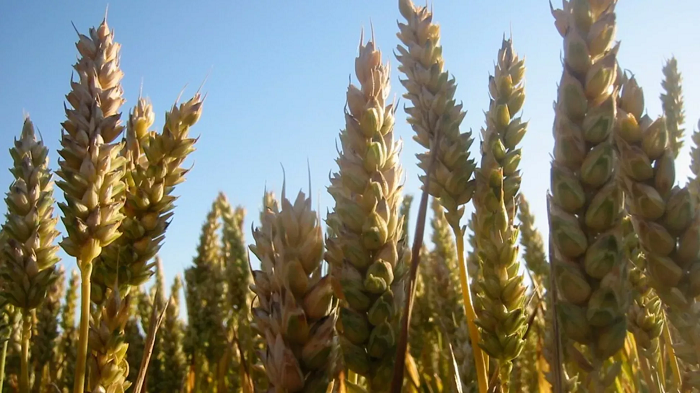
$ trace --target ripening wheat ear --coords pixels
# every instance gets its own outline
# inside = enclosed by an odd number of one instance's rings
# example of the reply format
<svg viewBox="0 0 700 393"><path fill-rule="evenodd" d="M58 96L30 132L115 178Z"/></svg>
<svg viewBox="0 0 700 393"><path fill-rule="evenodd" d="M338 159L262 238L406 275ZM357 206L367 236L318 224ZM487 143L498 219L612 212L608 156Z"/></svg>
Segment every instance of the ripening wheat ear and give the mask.
<svg viewBox="0 0 700 393"><path fill-rule="evenodd" d="M153 110L148 102L141 98L130 115L127 127L126 148L123 152L127 160L128 171L124 179L128 192L123 211L125 217L120 226L121 237L106 247L98 258L93 277L94 287L92 298L98 305L102 305L111 288L117 283L119 287L117 292L123 297L120 301L126 303L130 289L141 285L153 275L153 258L162 245L167 227L172 217L176 196L172 195L175 186L183 181L188 170L180 167L188 155L194 151L195 140L189 137L189 130L201 116L202 101L198 93L194 98L180 105L175 105L166 114L162 134L147 130L154 122ZM113 354L120 344L113 341L104 343L94 364L104 365L112 362L116 359ZM161 346L161 339L157 336L149 381L151 386L159 383L161 360L157 353ZM100 323L96 321L96 328L122 329L110 332L116 336L123 335L124 324L111 324L100 327ZM98 382L91 376L92 383L103 385L108 384L107 380ZM102 375L106 378L112 377L99 372L90 375Z"/></svg>
<svg viewBox="0 0 700 393"><path fill-rule="evenodd" d="M521 151L516 148L526 132L526 124L514 116L522 109L525 95L522 82L525 70L524 63L515 53L510 40L504 40L499 51L494 74L489 80L490 102L486 128L482 130L483 141L481 145L482 161L476 173L476 189L474 204L476 212L475 234L481 279L476 286L477 293L475 305L480 333L479 346L497 361L501 388L508 392L513 359L519 355L523 347L523 336L527 327L525 309L525 288L519 266L518 228L514 225L520 180L519 166Z"/></svg>
<svg viewBox="0 0 700 393"><path fill-rule="evenodd" d="M626 321L627 295L624 287L626 282L626 262L621 249L620 221L623 203L621 191L615 176L617 158L612 138L616 107L613 86L617 73L616 55L618 47L613 45L615 26L615 0L574 0L565 2L562 10L553 10L556 26L564 40L564 70L555 107L555 143L551 174L551 196L549 196L550 230L554 251L551 256L558 288L557 311L564 334L569 338L588 347L592 369L587 386L597 392L614 381L616 367L604 370L604 362L622 348L626 335Z"/></svg>
<svg viewBox="0 0 700 393"><path fill-rule="evenodd" d="M404 288L402 279L406 271L410 257L403 233L403 223L399 215L401 199L401 179L403 172L399 162L400 141L394 141L394 105L386 102L389 92L389 67L382 63L381 54L373 40L367 43L361 42L358 56L355 61L355 72L360 86L350 85L347 92L346 128L340 134L342 149L337 160L339 171L333 174L328 190L335 201L334 211L328 216L327 221L334 235L327 240L326 260L329 264L336 294L343 302L340 310L339 333L344 360L349 370L366 377L371 391L387 389L392 375Z"/></svg>
<svg viewBox="0 0 700 393"><path fill-rule="evenodd" d="M696 207L696 202L687 187L675 187L675 168L673 148L666 127L666 120L662 117L653 120L644 114L644 98L642 90L633 77L624 82L618 111L615 136L620 155L623 183L630 209L632 223L646 260L645 272L658 296L667 307L667 315L680 334L684 344L678 346L676 354L682 359L688 368L688 377L685 383L696 387L700 386L700 379L695 377L700 366L700 308L696 299L700 292L700 263L698 259L700 223L700 212Z"/></svg>
<svg viewBox="0 0 700 393"><path fill-rule="evenodd" d="M266 340L266 349L260 356L269 380L271 389L290 392L311 391L325 391L331 382L329 371L329 359L334 341L336 316L333 305L333 295L330 276L321 274L321 264L323 260L323 238L318 217L311 207L311 199L300 192L293 204L287 199L283 188L281 205L282 209L278 211L265 207L262 225L254 231L255 244L249 247L261 262L262 269L254 272L255 284L251 287L258 298L258 306L253 309L255 328Z"/></svg>
<svg viewBox="0 0 700 393"><path fill-rule="evenodd" d="M124 210L125 217L120 226L121 237L104 250L96 267L95 280L102 284L102 288L109 287L119 281L120 289L125 295L130 287L141 285L154 274L152 260L162 244L166 230L173 216L174 203L177 198L173 193L176 186L185 180L185 176L189 170L183 167L184 160L195 150L194 145L197 140L189 136L190 129L201 117L203 102L202 98L198 93L187 102L172 107L165 115L165 123L160 133L148 130L154 121L153 111L149 102L141 98L130 114L127 127L125 155L128 169L125 179L127 194ZM93 293L93 300L100 304L102 293Z"/></svg>
<svg viewBox="0 0 700 393"><path fill-rule="evenodd" d="M59 232L54 228L58 220L53 214L53 185L48 167L48 150L41 141L37 140L31 120L26 118L19 139L15 140L14 146L10 151L13 161L13 166L10 170L14 178L5 201L7 205L7 222L3 225L1 242L3 261L0 267L0 276L3 282L2 289L2 296L15 307L23 311L20 392L29 392L29 348L33 327L34 311L46 297L47 292L57 277L55 265L59 259L56 254L59 248L53 244Z"/></svg>
<svg viewBox="0 0 700 393"><path fill-rule="evenodd" d="M667 61L663 68L664 79L661 84L664 90L660 97L671 146L675 157L677 157L684 144L684 135L685 131L683 128L685 117L683 106L682 77L678 69L677 58L673 57Z"/></svg>
<svg viewBox="0 0 700 393"><path fill-rule="evenodd" d="M429 151L418 155L420 162L419 167L427 172L421 178L425 184L426 176L430 176L428 193L439 200L446 210L445 214L457 240L458 265L460 269L460 279L471 339L473 343L479 341L479 334L474 322L476 318L470 292L467 272L464 267L464 235L460 222L466 204L471 200L475 187L472 175L475 165L467 152L473 141L471 132L460 133L460 125L465 115L461 104L457 104L454 98L456 83L454 79L450 79L444 65L440 43L439 26L432 22L432 14L427 7L417 7L409 0L399 0L399 9L407 23L400 23L398 36L404 46L397 46L397 58L401 64L398 69L407 77L401 82L408 92L403 95L414 105L405 109L409 116L408 120L416 133L414 139ZM485 393L487 388L487 362L480 348L475 345L474 354L480 393ZM431 171L430 162L434 156L435 162Z"/></svg>
<svg viewBox="0 0 700 393"><path fill-rule="evenodd" d="M85 364L87 356L90 306L90 283L94 261L100 254L102 250L120 236L118 229L123 217L121 211L124 201L123 169L125 161L120 155L121 145L113 142L123 131L119 110L124 101L120 82L122 77L118 59L120 46L114 40L105 20L97 29L91 28L89 37L81 34L76 46L81 56L74 67L79 80L71 82L72 91L66 96L73 109L65 109L67 119L63 124L58 175L61 179L57 184L64 192L66 202L58 204L64 215L63 220L67 233L61 244L66 253L76 258L81 274L81 312L78 354L74 392L82 393L84 389Z"/></svg>

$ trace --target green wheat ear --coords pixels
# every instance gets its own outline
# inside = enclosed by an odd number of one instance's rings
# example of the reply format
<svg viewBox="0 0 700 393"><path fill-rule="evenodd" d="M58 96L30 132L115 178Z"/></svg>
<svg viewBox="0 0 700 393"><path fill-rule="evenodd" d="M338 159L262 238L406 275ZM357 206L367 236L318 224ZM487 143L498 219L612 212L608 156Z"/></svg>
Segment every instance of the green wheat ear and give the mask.
<svg viewBox="0 0 700 393"><path fill-rule="evenodd" d="M555 106L554 134L555 138L549 201L550 232L554 250L551 257L560 297L555 305L562 329L567 338L584 345L588 349L591 368L589 389L600 391L613 381L617 367L607 368L604 363L623 347L627 331L625 314L628 300L625 288L627 269L621 246L620 222L623 205L622 193L615 175L617 160L613 135L616 107L613 83L618 78L616 57L619 46L614 45L615 17L616 0L575 0L564 2L563 9L553 11L556 27L564 39L564 69Z"/></svg>
<svg viewBox="0 0 700 393"><path fill-rule="evenodd" d="M10 170L13 176L13 181L5 199L7 207L6 219L0 235L0 246L3 262L0 266L0 276L2 280L2 297L15 307L22 310L23 321L22 328L22 343L20 385L20 391L29 392L30 380L29 348L35 326L34 317L35 311L45 299L48 292L58 277L55 266L59 259L57 255L58 248L54 242L59 233L55 228L58 218L54 217L53 185L48 164L48 150L41 141L37 140L32 121L27 117L24 122L22 132L10 150L14 165Z"/></svg>
<svg viewBox="0 0 700 393"><path fill-rule="evenodd" d="M527 328L527 317L525 311L525 288L519 262L518 230L514 223L521 177L518 169L521 158L521 150L516 147L525 135L527 123L515 116L523 106L525 95L523 81L525 70L524 61L518 58L510 40L504 40L499 51L494 73L489 79L490 104L486 117L486 127L482 129L481 164L476 173L476 189L474 204L476 212L474 224L480 275L481 279L475 286L476 293L475 306L480 333L479 345L492 358L497 361L501 386L504 391L510 390L510 376L513 360L520 355L524 344L523 336Z"/></svg>

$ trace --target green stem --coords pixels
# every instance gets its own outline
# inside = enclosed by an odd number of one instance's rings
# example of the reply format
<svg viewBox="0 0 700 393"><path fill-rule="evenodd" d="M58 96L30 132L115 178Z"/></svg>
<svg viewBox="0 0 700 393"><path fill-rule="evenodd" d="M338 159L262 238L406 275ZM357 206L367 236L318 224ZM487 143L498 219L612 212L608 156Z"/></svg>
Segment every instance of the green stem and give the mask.
<svg viewBox="0 0 700 393"><path fill-rule="evenodd" d="M31 337L32 317L32 313L27 310L23 310L23 315L22 341L21 346L21 363L20 388L20 393L29 393L29 346Z"/></svg>
<svg viewBox="0 0 700 393"><path fill-rule="evenodd" d="M2 392L3 388L4 381L5 375L5 363L7 351L8 346L9 338L5 338L3 343L1 352L0 353L0 392Z"/></svg>
<svg viewBox="0 0 700 393"><path fill-rule="evenodd" d="M77 354L77 361L75 367L75 376L73 393L83 393L85 384L86 366L88 347L88 343L90 308L91 276L93 265L91 260L82 264L78 259L78 264L81 268L81 310L79 332L79 342Z"/></svg>

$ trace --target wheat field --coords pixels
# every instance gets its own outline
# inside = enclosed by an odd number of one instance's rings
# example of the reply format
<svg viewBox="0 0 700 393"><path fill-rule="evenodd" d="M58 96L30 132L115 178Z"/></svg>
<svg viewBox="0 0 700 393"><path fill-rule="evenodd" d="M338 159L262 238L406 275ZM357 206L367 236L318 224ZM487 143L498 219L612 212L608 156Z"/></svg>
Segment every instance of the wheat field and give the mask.
<svg viewBox="0 0 700 393"><path fill-rule="evenodd" d="M571 0L551 5L547 42L557 42L561 60L549 86L532 86L528 75L540 75L512 30L493 49L489 72L480 85L466 86L449 70L466 70L442 42L459 42L440 27L441 8L395 0L393 37L377 37L386 29L362 28L356 48L343 48L350 77L335 115L341 131L318 133L328 140L308 148L335 145L333 166L323 184L311 184L321 169L307 161L308 185L298 190L284 167L269 178L228 178L226 164L199 176L196 161L218 142L203 125L216 98L217 83L183 90L171 106L161 109L140 90L136 101L127 101L124 59L138 54L123 48L108 16L91 28L76 27L71 80L65 87L61 124L38 124L26 113L22 125L6 122L10 179L0 233L0 392L40 393L421 392L699 392L700 383L700 123L686 117L683 73L693 70L670 53L658 71L657 91L644 85L629 57L659 63L661 59L622 55L645 47L636 43L626 50L623 27L636 21L628 0ZM163 255L169 244L182 238L173 222L183 215L192 231L193 256L182 272ZM254 208L239 202L247 197L222 190L211 200L189 182L196 175L215 187L225 183L258 189ZM251 142L268 150L261 161L238 162L235 169L266 165L285 156L252 132L245 138L233 138L237 149ZM527 110L548 88L554 100L546 130ZM465 90L478 91L486 105L476 128L469 125L480 107L461 101ZM190 209L197 200L206 214L192 222ZM537 162L542 173L528 173L528 162ZM268 103L264 111L274 118L275 105ZM537 183L547 185L540 194L531 191ZM314 117L313 107L299 117Z"/></svg>

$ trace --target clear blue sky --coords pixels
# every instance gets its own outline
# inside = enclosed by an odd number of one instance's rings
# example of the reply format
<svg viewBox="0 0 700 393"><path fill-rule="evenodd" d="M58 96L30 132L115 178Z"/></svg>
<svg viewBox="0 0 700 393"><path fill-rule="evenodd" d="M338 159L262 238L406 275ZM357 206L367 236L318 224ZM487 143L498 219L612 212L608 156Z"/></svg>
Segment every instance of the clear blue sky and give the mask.
<svg viewBox="0 0 700 393"><path fill-rule="evenodd" d="M244 205L248 212L245 225L249 243L251 221L256 221L265 184L279 194L282 183L281 163L286 168L288 193L307 187L307 158L311 168L314 203L319 205L323 216L333 202L326 192L329 173L336 170L336 141L344 122L343 109L348 78L352 72L361 29L369 30L371 21L385 61L391 61L393 94L402 95L393 50L398 43L396 22L400 17L395 0L308 1L148 1L114 1L109 4L109 23L122 47L121 65L124 72L125 116L137 100L140 84L155 106L158 128L162 126L164 114L186 84L185 97L189 97L209 74L204 90L208 94L202 118L192 133L202 136L190 161L195 164L186 182L175 190L181 196L162 251L168 283L190 265L204 218L218 192L223 190L234 204ZM476 152L484 111L488 104L487 82L502 36L512 30L516 51L527 59L525 117L530 120L529 132L523 142L523 192L530 201L546 239L545 195L548 188L552 137L553 103L561 69L560 57L562 41L555 29L547 0L457 1L434 0L435 21L441 24L446 67L458 80L457 97L469 110L462 127L474 130ZM8 168L11 161L7 150L21 130L24 110L29 113L50 148L52 169L57 165L64 96L68 93L71 68L77 56L72 21L82 34L101 22L108 2L6 1L0 3L0 168ZM688 173L690 135L700 116L700 74L693 70L700 62L698 18L700 3L692 0L621 0L618 9L618 37L622 42L619 58L623 67L633 70L645 91L650 115L659 115L661 70L664 60L675 54L683 73L687 123L687 143L678 162L679 179L684 181ZM401 158L407 174L406 192L419 194L415 154L419 149L400 109L395 132L406 144ZM4 194L11 181L10 172L1 170L0 187ZM65 260L68 271L76 265L70 258Z"/></svg>

